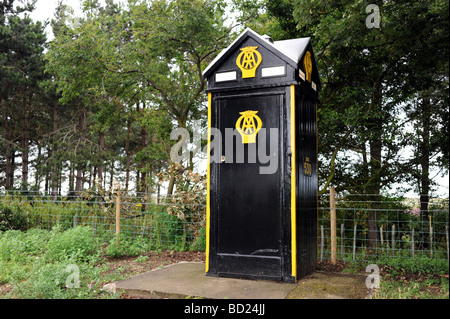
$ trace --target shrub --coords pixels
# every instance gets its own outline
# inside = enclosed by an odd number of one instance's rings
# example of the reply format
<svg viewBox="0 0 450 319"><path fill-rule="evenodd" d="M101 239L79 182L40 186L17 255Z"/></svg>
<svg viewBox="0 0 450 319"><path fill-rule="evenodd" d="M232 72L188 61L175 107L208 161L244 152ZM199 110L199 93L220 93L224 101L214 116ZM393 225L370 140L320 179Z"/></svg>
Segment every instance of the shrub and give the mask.
<svg viewBox="0 0 450 319"><path fill-rule="evenodd" d="M11 207L0 204L0 231L15 230L26 230L28 227L28 222L27 213L23 213L22 211L13 209Z"/></svg>
<svg viewBox="0 0 450 319"><path fill-rule="evenodd" d="M15 230L11 230L4 233L0 239L0 260L5 261L12 261L16 262L25 257L26 245L23 239L25 234L20 231Z"/></svg>
<svg viewBox="0 0 450 319"><path fill-rule="evenodd" d="M44 260L39 260L35 262L26 280L16 284L17 288L14 292L17 298L50 299L88 298L95 297L95 291L91 291L86 284L99 276L99 269L89 264L82 263L78 263L73 259L65 259L67 260L50 263Z"/></svg>
<svg viewBox="0 0 450 319"><path fill-rule="evenodd" d="M105 251L106 255L107 255L112 258L120 258L124 256L125 255L124 246L120 244L121 243L117 244L115 239L114 238L106 248Z"/></svg>
<svg viewBox="0 0 450 319"><path fill-rule="evenodd" d="M115 238L111 240L109 245L106 247L105 252L109 257L114 258L119 258L124 256L128 256L132 257L140 255L148 250L148 242L138 236L135 240L131 241L121 239L118 245Z"/></svg>
<svg viewBox="0 0 450 319"><path fill-rule="evenodd" d="M44 256L51 260L61 261L72 257L76 260L80 261L87 260L98 255L98 244L97 240L93 235L92 227L83 226L79 226L60 233L58 227L54 227L52 231L52 236L48 243L46 252Z"/></svg>
<svg viewBox="0 0 450 319"><path fill-rule="evenodd" d="M200 227L199 235L195 240L191 248L192 250L205 251L206 249L206 227L202 227L201 229Z"/></svg>
<svg viewBox="0 0 450 319"><path fill-rule="evenodd" d="M449 264L447 260L443 259L436 259L425 257L420 258L411 259L407 258L396 258L380 259L377 263L387 266L387 269L394 275L400 274L405 272L409 274L426 274L441 275L449 273Z"/></svg>

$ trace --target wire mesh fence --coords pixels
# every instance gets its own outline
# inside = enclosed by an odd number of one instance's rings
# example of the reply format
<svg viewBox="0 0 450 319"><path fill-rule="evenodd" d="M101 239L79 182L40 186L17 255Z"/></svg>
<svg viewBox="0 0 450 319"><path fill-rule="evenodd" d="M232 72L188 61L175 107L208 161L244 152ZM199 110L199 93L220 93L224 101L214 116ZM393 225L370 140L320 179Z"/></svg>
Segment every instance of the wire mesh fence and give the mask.
<svg viewBox="0 0 450 319"><path fill-rule="evenodd" d="M337 195L327 194L319 197L318 240L319 260L359 261L382 257L391 258L408 258L429 257L437 259L449 259L448 223L449 219L449 198L441 199L435 198L430 200L425 211L423 203L416 199L393 198L377 195Z"/></svg>
<svg viewBox="0 0 450 319"><path fill-rule="evenodd" d="M112 239L119 235L120 240L132 241L138 238L149 241L150 247L157 249L169 249L186 250L190 249L203 250L205 245L205 205L193 203L177 203L176 197L159 196L152 194L138 194L128 195L123 192L115 192L104 195L89 193L72 194L64 197L57 197L47 194L24 192L16 192L5 194L0 194L0 230L17 229L23 230L34 227L50 229L56 226L64 230L70 228L78 226L91 226L94 235Z"/></svg>
<svg viewBox="0 0 450 319"><path fill-rule="evenodd" d="M204 250L206 246L206 208L204 202L181 203L177 196L170 197L151 194L128 194L118 191L100 195L90 192L57 197L47 194L26 192L0 193L0 230L23 229L34 227L49 229L56 226L66 229L78 226L90 226L96 236L100 236L110 239L116 238L119 232L121 240L147 239L153 249ZM338 194L333 201L328 194L319 197L317 237L319 260L362 261L379 257L406 258L429 257L439 259L449 259L448 223L449 219L449 199L431 199L428 204L428 208L425 212L418 199L393 198L377 195L348 195Z"/></svg>

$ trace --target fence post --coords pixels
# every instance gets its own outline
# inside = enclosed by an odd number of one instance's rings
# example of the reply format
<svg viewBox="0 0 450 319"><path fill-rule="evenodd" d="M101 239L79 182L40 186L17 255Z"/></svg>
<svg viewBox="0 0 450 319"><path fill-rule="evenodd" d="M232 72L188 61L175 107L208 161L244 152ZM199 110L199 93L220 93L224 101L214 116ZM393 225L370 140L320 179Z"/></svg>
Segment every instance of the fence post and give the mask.
<svg viewBox="0 0 450 319"><path fill-rule="evenodd" d="M449 236L448 225L445 226L446 230L446 236L447 252L447 258L449 261Z"/></svg>
<svg viewBox="0 0 450 319"><path fill-rule="evenodd" d="M353 240L353 261L355 261L356 257L356 237L357 225L355 221L354 225Z"/></svg>
<svg viewBox="0 0 450 319"><path fill-rule="evenodd" d="M118 186L116 200L116 242L118 246L120 242L120 186Z"/></svg>
<svg viewBox="0 0 450 319"><path fill-rule="evenodd" d="M432 237L433 239L433 234L432 219L430 214L429 216L429 236L430 252L430 257L432 257L433 253L433 244Z"/></svg>
<svg viewBox="0 0 450 319"><path fill-rule="evenodd" d="M336 254L337 256L336 249L336 209L335 202L336 198L335 193L335 188L331 187L330 190L330 213L331 243L331 262L336 265Z"/></svg>
<svg viewBox="0 0 450 319"><path fill-rule="evenodd" d="M323 261L324 247L324 232L323 225L319 226L321 227L321 248L320 259L321 263Z"/></svg>
<svg viewBox="0 0 450 319"><path fill-rule="evenodd" d="M344 225L342 222L341 227L341 258L344 262Z"/></svg>
<svg viewBox="0 0 450 319"><path fill-rule="evenodd" d="M395 224L393 224L392 227L392 235L391 239L392 253L393 258L395 255Z"/></svg>
<svg viewBox="0 0 450 319"><path fill-rule="evenodd" d="M73 228L76 228L78 224L78 215L76 212L73 219Z"/></svg>
<svg viewBox="0 0 450 319"><path fill-rule="evenodd" d="M412 258L414 261L415 250L415 246L414 242L415 232L414 228L412 229L411 238L411 248Z"/></svg>
<svg viewBox="0 0 450 319"><path fill-rule="evenodd" d="M384 254L384 244L383 231L383 227L381 224L380 229L380 233L381 249L383 256Z"/></svg>

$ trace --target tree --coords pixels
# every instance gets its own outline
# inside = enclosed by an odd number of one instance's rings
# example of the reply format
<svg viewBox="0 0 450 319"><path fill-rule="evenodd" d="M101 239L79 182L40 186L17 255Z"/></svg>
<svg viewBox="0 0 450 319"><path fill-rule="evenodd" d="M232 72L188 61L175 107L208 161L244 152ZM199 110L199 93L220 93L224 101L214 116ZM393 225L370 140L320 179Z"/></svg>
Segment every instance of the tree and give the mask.
<svg viewBox="0 0 450 319"><path fill-rule="evenodd" d="M38 112L39 82L44 78L42 55L46 38L43 25L39 22L33 22L26 13L34 10L34 2L26 2L23 7L14 5L14 0L8 0L0 4L0 10L2 14L0 20L0 32L1 36L0 43L0 107L2 126L5 130L1 134L2 143L0 147L0 152L5 156L5 189L11 189L14 185L14 176L16 152L20 152L22 160L22 181L23 187L28 187L29 158L30 142L38 140L32 131L38 126L36 121Z"/></svg>
<svg viewBox="0 0 450 319"><path fill-rule="evenodd" d="M96 1L84 1L85 18L79 20L79 25L72 28L59 27L66 31L59 33L51 44L47 54L48 70L55 74L63 104L78 99L80 113L89 115L81 118L91 119L99 137L98 148L101 156L104 149L104 132L114 124L121 126L129 132L136 113L141 120L141 148L135 160L140 162L141 187L145 190L146 178L155 167L160 167L149 162L149 148L165 140L159 127L168 128L168 124L187 128L189 120L205 116L204 101L205 82L202 77L202 70L228 42L229 30L223 27L223 18L224 2L216 0L193 1L180 0L176 1L129 1L127 10L114 5L110 1L105 8L100 7ZM82 141L88 138L83 129L87 125L80 125ZM164 154L168 163L168 152L160 152L155 161L159 161ZM127 140L125 153L130 157L130 139ZM128 113L125 123L120 116L124 112ZM168 192L173 190L173 179ZM160 119L160 123L155 123L155 119ZM100 163L97 170L101 171Z"/></svg>

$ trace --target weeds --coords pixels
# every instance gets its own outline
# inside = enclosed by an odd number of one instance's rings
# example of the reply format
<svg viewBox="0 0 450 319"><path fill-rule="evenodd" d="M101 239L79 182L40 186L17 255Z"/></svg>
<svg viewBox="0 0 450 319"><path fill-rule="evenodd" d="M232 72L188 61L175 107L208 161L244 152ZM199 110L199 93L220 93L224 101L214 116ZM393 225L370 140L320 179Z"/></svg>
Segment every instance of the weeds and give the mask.
<svg viewBox="0 0 450 319"><path fill-rule="evenodd" d="M0 284L9 285L13 287L9 292L0 297L5 298L41 298L45 299L88 298L96 298L101 291L101 282L99 282L101 241L93 236L92 228L81 226L64 231L55 226L51 231L36 229L31 229L25 232L17 231L0 232Z"/></svg>
<svg viewBox="0 0 450 319"><path fill-rule="evenodd" d="M447 260L441 260L429 258L417 258L413 260L409 259L389 258L391 259L379 260L378 263L381 269L381 275L380 288L373 298L382 299L449 299L449 265Z"/></svg>
<svg viewBox="0 0 450 319"><path fill-rule="evenodd" d="M97 238L93 237L93 232L91 228L86 226L80 226L61 232L59 227L53 227L51 239L48 242L46 251L44 257L50 260L61 261L66 260L68 256L74 261L85 261L88 259L97 257L98 253L97 246L98 248Z"/></svg>

